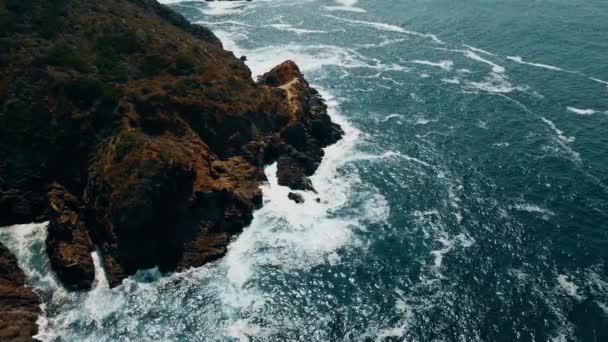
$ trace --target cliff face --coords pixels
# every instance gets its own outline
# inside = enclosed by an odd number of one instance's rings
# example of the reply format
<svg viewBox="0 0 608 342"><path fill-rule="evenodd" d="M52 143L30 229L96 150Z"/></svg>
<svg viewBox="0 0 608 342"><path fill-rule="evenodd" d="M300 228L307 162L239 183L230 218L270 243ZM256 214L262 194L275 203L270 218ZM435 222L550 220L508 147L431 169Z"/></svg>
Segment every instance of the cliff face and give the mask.
<svg viewBox="0 0 608 342"><path fill-rule="evenodd" d="M221 42L207 29L197 26L153 0L44 0L0 0L0 31L0 225L50 219L47 249L54 271L67 287L74 289L90 289L94 273L90 253L98 246L111 287L139 269L157 266L166 271L198 266L224 255L230 238L251 222L253 210L262 205L260 185L265 179L262 167L277 161L279 183L295 189L313 189L308 177L314 173L323 156L323 148L337 141L342 133L326 114L326 107L316 91L310 87L294 63L288 61L274 68L255 82L242 60L222 49Z"/></svg>

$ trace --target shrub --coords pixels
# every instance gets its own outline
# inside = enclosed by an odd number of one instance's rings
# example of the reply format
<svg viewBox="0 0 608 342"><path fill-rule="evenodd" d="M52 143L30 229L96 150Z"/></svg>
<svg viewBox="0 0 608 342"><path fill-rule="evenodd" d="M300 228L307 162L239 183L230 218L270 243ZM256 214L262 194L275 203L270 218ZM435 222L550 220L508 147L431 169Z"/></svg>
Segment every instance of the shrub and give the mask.
<svg viewBox="0 0 608 342"><path fill-rule="evenodd" d="M185 78L179 80L173 84L170 94L177 97L183 97L187 96L191 91L200 87L197 81L189 78Z"/></svg>
<svg viewBox="0 0 608 342"><path fill-rule="evenodd" d="M69 46L65 44L57 44L50 49L47 54L34 60L34 65L42 66L45 65L49 65L66 68L70 68L80 72L87 72L89 68L86 62L78 56L76 54L74 50Z"/></svg>
<svg viewBox="0 0 608 342"><path fill-rule="evenodd" d="M194 73L196 69L197 65L197 58L191 52L183 51L176 55L175 62L175 73L181 75L186 75Z"/></svg>
<svg viewBox="0 0 608 342"><path fill-rule="evenodd" d="M139 51L140 47L136 36L134 32L130 31L114 34L105 34L97 38L96 43L96 48L98 53L128 54L131 54Z"/></svg>
<svg viewBox="0 0 608 342"><path fill-rule="evenodd" d="M136 149L140 142L140 138L134 133L129 132L125 132L120 135L118 140L115 145L114 160L117 161L121 161L126 156L130 153Z"/></svg>
<svg viewBox="0 0 608 342"><path fill-rule="evenodd" d="M60 89L69 100L80 108L87 108L93 105L96 101L100 101L101 104L105 106L114 106L118 103L120 96L120 92L114 87L108 84L89 78L82 78L80 79L72 80L65 82L60 85Z"/></svg>
<svg viewBox="0 0 608 342"><path fill-rule="evenodd" d="M165 68L169 65L168 61L159 55L148 55L143 58L141 64L140 63L139 68L138 77L148 77L157 75Z"/></svg>
<svg viewBox="0 0 608 342"><path fill-rule="evenodd" d="M128 31L123 33L103 35L96 39L96 58L95 63L100 73L113 79L120 80L124 80L127 70L121 62L121 56L131 54L141 50L134 32Z"/></svg>

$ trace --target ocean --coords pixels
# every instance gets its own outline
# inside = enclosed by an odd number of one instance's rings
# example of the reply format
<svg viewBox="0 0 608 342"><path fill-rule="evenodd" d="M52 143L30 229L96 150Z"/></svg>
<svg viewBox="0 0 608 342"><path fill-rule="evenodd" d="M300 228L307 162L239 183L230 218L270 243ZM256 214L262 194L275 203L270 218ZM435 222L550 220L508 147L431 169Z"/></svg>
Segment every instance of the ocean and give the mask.
<svg viewBox="0 0 608 342"><path fill-rule="evenodd" d="M45 224L30 224L0 230L0 240L16 254L28 280L45 297L45 313L39 320L41 340L85 341L608 341L608 0L483 1L411 0L262 0L226 2L164 1L191 21L212 28L228 50L245 57L255 76L288 59L294 60L327 101L331 117L346 131L343 140L330 147L312 182L318 193L301 192L306 202L300 205L287 200L288 189L277 185L274 165L267 167L268 183L263 187L264 207L255 213L253 223L231 243L226 257L210 265L166 276L155 269L142 271L110 291L99 266L95 288L89 293L69 293L52 277L44 251Z"/></svg>

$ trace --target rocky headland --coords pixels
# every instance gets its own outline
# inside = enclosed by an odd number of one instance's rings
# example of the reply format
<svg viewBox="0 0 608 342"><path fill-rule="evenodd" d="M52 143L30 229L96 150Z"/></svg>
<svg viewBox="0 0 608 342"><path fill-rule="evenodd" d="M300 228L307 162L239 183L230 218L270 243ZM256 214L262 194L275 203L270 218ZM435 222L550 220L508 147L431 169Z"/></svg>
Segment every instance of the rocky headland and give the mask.
<svg viewBox="0 0 608 342"><path fill-rule="evenodd" d="M0 0L0 195L0 226L50 220L46 244L51 266L67 289L84 290L91 288L94 274L91 252L99 249L110 286L116 286L135 271L157 266L164 272L199 266L224 256L229 240L251 222L253 211L262 205L261 183L265 181L264 166L277 162L279 183L295 190L314 190L308 177L314 173L323 157L323 148L339 140L343 131L328 117L325 104L292 61L285 61L255 81L241 57L223 49L221 43L209 29L191 24L180 15L153 0ZM0 312L11 310L13 304L23 302L20 333L29 337L36 331L31 319L38 314L37 297L24 284L23 275L6 249L0 249L1 288L16 296L0 295Z"/></svg>

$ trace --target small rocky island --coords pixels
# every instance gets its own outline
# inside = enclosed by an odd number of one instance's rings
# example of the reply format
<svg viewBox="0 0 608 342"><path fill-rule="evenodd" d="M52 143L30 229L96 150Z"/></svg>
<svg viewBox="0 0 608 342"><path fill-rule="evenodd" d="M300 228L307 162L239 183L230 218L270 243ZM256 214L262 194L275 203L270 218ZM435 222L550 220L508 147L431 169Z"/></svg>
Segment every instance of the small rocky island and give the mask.
<svg viewBox="0 0 608 342"><path fill-rule="evenodd" d="M343 131L332 122L318 93L310 87L295 64L288 60L254 81L242 57L225 50L212 32L201 26L191 24L180 15L152 0L0 0L0 222L0 227L21 223L50 221L46 246L51 266L66 288L77 291L90 289L95 278L91 252L99 249L111 288L136 271L157 266L166 272L199 266L222 257L231 238L251 222L253 211L263 205L260 184L265 181L264 166L277 162L279 183L295 190L314 190L309 179L323 158L323 148L339 140ZM0 244L0 339L28 340L35 334L39 300L28 286L11 253Z"/></svg>

